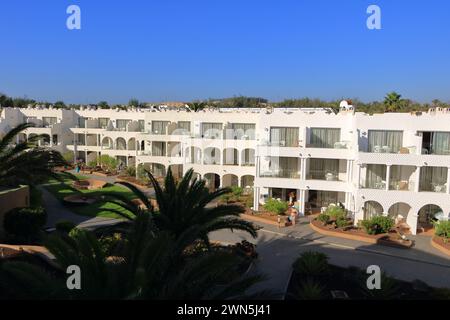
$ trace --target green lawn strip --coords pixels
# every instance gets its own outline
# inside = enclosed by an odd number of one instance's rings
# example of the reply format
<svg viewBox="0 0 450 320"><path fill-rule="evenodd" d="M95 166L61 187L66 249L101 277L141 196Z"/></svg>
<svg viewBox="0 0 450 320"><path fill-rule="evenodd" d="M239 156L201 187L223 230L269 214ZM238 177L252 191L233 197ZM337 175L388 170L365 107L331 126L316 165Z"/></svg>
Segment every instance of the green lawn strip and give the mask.
<svg viewBox="0 0 450 320"><path fill-rule="evenodd" d="M134 194L124 187L113 185L108 185L104 188L99 190L78 190L72 187L69 180L66 184L54 181L56 182L43 186L58 199L62 202L65 197L76 194L80 192L88 196L113 195L111 194L117 193L129 199L133 199L135 198ZM117 210L126 214L129 212L115 204L109 202L107 201L99 200L92 204L84 206L71 206L69 209L75 213L80 215L93 217L122 218L120 215L108 211L108 209L112 209Z"/></svg>

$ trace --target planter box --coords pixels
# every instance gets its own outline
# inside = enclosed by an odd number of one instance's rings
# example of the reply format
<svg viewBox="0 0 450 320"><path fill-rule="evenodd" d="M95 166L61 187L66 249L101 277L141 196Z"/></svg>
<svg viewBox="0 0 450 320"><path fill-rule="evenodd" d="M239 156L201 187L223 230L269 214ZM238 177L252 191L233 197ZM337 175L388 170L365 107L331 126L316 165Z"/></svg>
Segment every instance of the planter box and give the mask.
<svg viewBox="0 0 450 320"><path fill-rule="evenodd" d="M321 234L341 238L363 242L388 246L400 248L410 248L414 245L413 241L395 240L385 239L390 235L386 234L372 235L366 234L359 232L355 232L345 231L338 229L333 230L323 226L322 222L313 219L310 223L310 227L315 231Z"/></svg>
<svg viewBox="0 0 450 320"><path fill-rule="evenodd" d="M431 245L438 250L443 253L450 256L450 239L448 243L446 243L444 242L444 238L436 236L433 236L431 240Z"/></svg>

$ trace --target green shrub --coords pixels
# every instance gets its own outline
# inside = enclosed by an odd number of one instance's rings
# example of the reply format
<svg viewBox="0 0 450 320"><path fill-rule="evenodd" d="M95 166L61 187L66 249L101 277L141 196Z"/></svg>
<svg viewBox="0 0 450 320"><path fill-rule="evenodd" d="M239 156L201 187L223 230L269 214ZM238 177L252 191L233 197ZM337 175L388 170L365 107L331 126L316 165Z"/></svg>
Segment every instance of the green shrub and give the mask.
<svg viewBox="0 0 450 320"><path fill-rule="evenodd" d="M42 229L46 223L47 219L47 214L44 208L40 207L35 208L16 208L6 213L4 219L4 228L8 237L12 242L23 243L28 243L33 242L39 239Z"/></svg>
<svg viewBox="0 0 450 320"><path fill-rule="evenodd" d="M130 166L126 168L126 174L131 177L135 177L136 175L136 168L134 166Z"/></svg>
<svg viewBox="0 0 450 320"><path fill-rule="evenodd" d="M264 209L268 211L273 212L277 214L282 215L287 211L288 207L288 203L284 201L281 201L271 198L269 199L268 199L264 205Z"/></svg>
<svg viewBox="0 0 450 320"><path fill-rule="evenodd" d="M242 196L244 190L243 189L243 188L237 186L233 186L232 188L231 186L231 192L233 195L234 196L238 198L238 197Z"/></svg>
<svg viewBox="0 0 450 320"><path fill-rule="evenodd" d="M349 225L349 221L346 219L342 218L338 218L336 221L336 226L339 228L343 228Z"/></svg>
<svg viewBox="0 0 450 320"><path fill-rule="evenodd" d="M122 247L126 241L127 240L123 239L121 234L119 233L115 233L109 236L104 236L99 239L102 250L107 256L113 254L118 251L118 249Z"/></svg>
<svg viewBox="0 0 450 320"><path fill-rule="evenodd" d="M301 284L297 290L296 295L295 293L295 298L299 300L320 300L324 299L324 297L325 287L323 286L318 282L310 278L306 278Z"/></svg>
<svg viewBox="0 0 450 320"><path fill-rule="evenodd" d="M368 220L363 220L361 224L368 234L375 235L389 232L390 230L395 224L394 220L392 218L385 216L375 216Z"/></svg>
<svg viewBox="0 0 450 320"><path fill-rule="evenodd" d="M434 224L435 228L435 234L438 236L448 239L450 238L450 220L448 221L439 221Z"/></svg>
<svg viewBox="0 0 450 320"><path fill-rule="evenodd" d="M88 167L93 168L95 168L97 165L97 160L94 160L90 161L87 163Z"/></svg>
<svg viewBox="0 0 450 320"><path fill-rule="evenodd" d="M76 224L70 221L64 220L57 222L55 226L56 230L57 231L61 233L68 234L75 228L76 228Z"/></svg>
<svg viewBox="0 0 450 320"><path fill-rule="evenodd" d="M74 153L70 151L63 153L63 157L69 164L70 162L70 164L74 162Z"/></svg>
<svg viewBox="0 0 450 320"><path fill-rule="evenodd" d="M100 162L103 168L104 168L107 170L112 171L116 170L116 169L118 165L118 160L115 158L108 155L101 155L100 160Z"/></svg>
<svg viewBox="0 0 450 320"><path fill-rule="evenodd" d="M330 220L330 216L329 216L325 214L320 214L317 218L317 220L323 223L323 225L327 225Z"/></svg>
<svg viewBox="0 0 450 320"><path fill-rule="evenodd" d="M300 257L295 261L293 265L293 269L301 276L316 277L323 277L329 273L329 269L328 258L325 254L319 252L309 251L300 255Z"/></svg>
<svg viewBox="0 0 450 320"><path fill-rule="evenodd" d="M340 219L345 219L346 217L346 213L344 209L338 206L329 206L324 213L324 214L328 215L331 219L337 220Z"/></svg>
<svg viewBox="0 0 450 320"><path fill-rule="evenodd" d="M33 207L41 207L42 205L42 191L40 190L35 186L30 186L30 206Z"/></svg>

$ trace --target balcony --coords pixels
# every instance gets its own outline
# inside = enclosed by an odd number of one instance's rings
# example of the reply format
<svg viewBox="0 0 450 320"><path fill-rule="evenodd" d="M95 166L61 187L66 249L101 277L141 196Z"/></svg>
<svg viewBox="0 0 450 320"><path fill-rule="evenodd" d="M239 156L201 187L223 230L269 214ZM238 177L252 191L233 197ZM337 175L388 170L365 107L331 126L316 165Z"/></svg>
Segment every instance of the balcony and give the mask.
<svg viewBox="0 0 450 320"><path fill-rule="evenodd" d="M270 169L268 170L260 173L260 177L265 178L274 178L293 179L300 179L300 174L298 170L290 169Z"/></svg>
<svg viewBox="0 0 450 320"><path fill-rule="evenodd" d="M447 193L447 188L448 180L447 182L448 167L422 167L420 171L420 175L419 192L426 192L443 193Z"/></svg>

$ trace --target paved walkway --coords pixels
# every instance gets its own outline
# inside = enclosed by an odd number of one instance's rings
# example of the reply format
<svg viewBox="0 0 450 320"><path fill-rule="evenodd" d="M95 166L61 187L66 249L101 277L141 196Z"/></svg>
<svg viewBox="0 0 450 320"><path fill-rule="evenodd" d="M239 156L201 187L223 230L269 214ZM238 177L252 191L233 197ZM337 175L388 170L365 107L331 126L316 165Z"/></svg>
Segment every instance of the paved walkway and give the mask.
<svg viewBox="0 0 450 320"><path fill-rule="evenodd" d="M300 223L293 227L279 229L270 225L260 224L263 228L259 232L258 239L253 239L243 232L220 231L212 234L211 239L225 242L234 243L244 239L256 243L259 256L254 271L267 275L268 279L254 287L255 290L270 289L278 293L280 300L284 296L291 274L291 266L295 259L303 252L311 250L322 252L328 255L332 264L344 267L355 266L365 269L370 265L378 265L384 271L396 278L407 281L412 281L418 279L425 282L434 287L445 287L450 288L450 258L446 257L438 251L433 249L429 244L425 246L429 238L416 237L417 247L410 249L401 249L369 244L343 239L323 236L314 232L308 225L309 221L307 218L302 218Z"/></svg>

